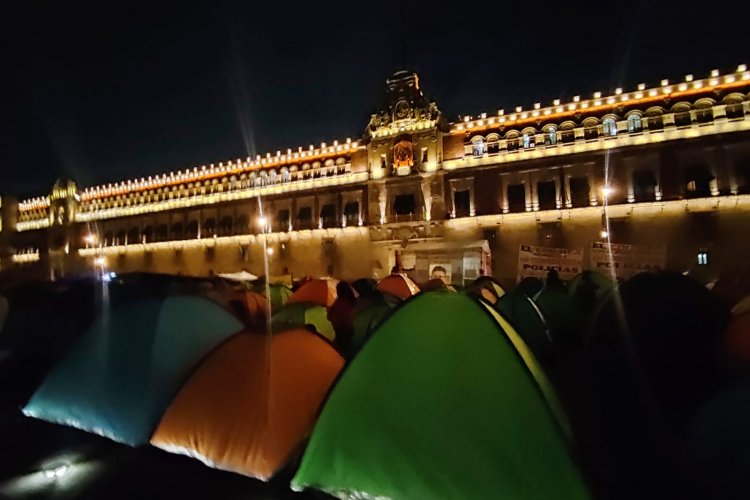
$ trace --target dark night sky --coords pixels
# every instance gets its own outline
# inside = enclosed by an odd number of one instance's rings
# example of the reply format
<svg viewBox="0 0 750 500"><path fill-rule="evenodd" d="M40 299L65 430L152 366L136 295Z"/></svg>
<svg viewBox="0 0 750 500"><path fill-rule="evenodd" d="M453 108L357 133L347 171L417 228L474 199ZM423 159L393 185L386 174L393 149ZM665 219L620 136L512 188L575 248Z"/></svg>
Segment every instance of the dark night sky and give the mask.
<svg viewBox="0 0 750 500"><path fill-rule="evenodd" d="M0 3L0 191L23 196L46 194L58 175L66 173L83 185L130 178L261 153L360 135L381 97L386 76L403 67L418 71L425 91L453 121L461 114L472 114L580 95L622 86L632 88L639 82L656 83L662 78L681 79L687 72L703 77L714 67L726 72L749 60L750 34L735 7L717 2L692 11L688 2L644 0L625 2L544 2L356 2L263 2L206 2L201 5L176 0L170 4L107 1L85 6L71 2L4 1Z"/></svg>

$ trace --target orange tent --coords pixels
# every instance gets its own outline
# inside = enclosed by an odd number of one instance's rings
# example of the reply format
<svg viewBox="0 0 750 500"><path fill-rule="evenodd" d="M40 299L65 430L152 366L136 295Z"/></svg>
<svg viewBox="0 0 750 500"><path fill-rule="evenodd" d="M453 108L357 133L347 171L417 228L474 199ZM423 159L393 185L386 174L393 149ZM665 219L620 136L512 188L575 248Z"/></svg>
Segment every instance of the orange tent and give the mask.
<svg viewBox="0 0 750 500"><path fill-rule="evenodd" d="M419 287L407 276L404 274L392 274L380 280L376 287L380 292L387 293L396 297L402 300L404 300L416 294L420 291Z"/></svg>
<svg viewBox="0 0 750 500"><path fill-rule="evenodd" d="M244 303L247 309L250 320L254 326L262 326L264 325L269 312L269 303L265 296L257 292L251 291L244 291Z"/></svg>
<svg viewBox="0 0 750 500"><path fill-rule="evenodd" d="M750 362L750 310L738 315L733 315L725 334L724 339L724 348L729 358L744 363Z"/></svg>
<svg viewBox="0 0 750 500"><path fill-rule="evenodd" d="M284 466L310 433L320 406L330 386L343 366L344 360L329 343L316 334L301 328L270 335L243 333L234 336L207 357L177 395L164 415L151 440L152 444L163 449L197 458L211 466L264 480L269 479Z"/></svg>
<svg viewBox="0 0 750 500"><path fill-rule="evenodd" d="M334 303L337 297L336 287L339 281L332 278L320 278L309 281L301 286L288 300L287 303L295 303L305 302L318 304L328 308Z"/></svg>

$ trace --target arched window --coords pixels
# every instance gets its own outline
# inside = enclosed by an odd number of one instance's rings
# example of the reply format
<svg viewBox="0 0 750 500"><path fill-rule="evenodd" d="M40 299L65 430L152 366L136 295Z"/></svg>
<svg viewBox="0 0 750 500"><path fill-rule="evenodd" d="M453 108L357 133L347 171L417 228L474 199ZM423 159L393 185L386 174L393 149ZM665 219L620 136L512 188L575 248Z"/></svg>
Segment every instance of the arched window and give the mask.
<svg viewBox="0 0 750 500"><path fill-rule="evenodd" d="M286 168L282 168L281 173L281 182L284 183L289 182L290 178L290 173L288 169Z"/></svg>
<svg viewBox="0 0 750 500"><path fill-rule="evenodd" d="M628 133L638 133L642 131L642 124L641 115L637 113L633 113L628 116L627 119Z"/></svg>
<svg viewBox="0 0 750 500"><path fill-rule="evenodd" d="M713 121L713 106L715 103L712 99L708 98L703 98L696 101L695 106L695 110L696 120L700 123L708 123Z"/></svg>
<svg viewBox="0 0 750 500"><path fill-rule="evenodd" d="M739 93L734 93L726 96L722 101L726 106L725 109L726 118L730 119L744 118L743 95Z"/></svg>
<svg viewBox="0 0 750 500"><path fill-rule="evenodd" d="M691 105L685 102L681 102L675 104L672 108L674 115L674 120L675 126L679 127L688 126L692 124L692 118L690 114Z"/></svg>
<svg viewBox="0 0 750 500"><path fill-rule="evenodd" d="M519 147L519 139L520 133L516 130L512 130L507 132L505 136L506 142L506 146L508 151L516 151Z"/></svg>
<svg viewBox="0 0 750 500"><path fill-rule="evenodd" d="M489 155L495 154L499 152L499 145L500 137L498 133L492 133L487 136L487 151Z"/></svg>
<svg viewBox="0 0 750 500"><path fill-rule="evenodd" d="M616 120L612 117L607 117L602 121L603 131L603 135L606 137L612 137L616 136L618 131L617 126Z"/></svg>
<svg viewBox="0 0 750 500"><path fill-rule="evenodd" d="M269 184L276 184L277 182L277 174L276 170L272 169L271 171L270 169L268 176L268 180Z"/></svg>
<svg viewBox="0 0 750 500"><path fill-rule="evenodd" d="M568 121L561 124L560 129L560 137L563 143L569 143L574 142L575 138L575 125L572 121Z"/></svg>
<svg viewBox="0 0 750 500"><path fill-rule="evenodd" d="M663 129L663 118L664 110L656 105L655 107L649 108L646 112L647 122L647 126L649 130L659 130Z"/></svg>
<svg viewBox="0 0 750 500"><path fill-rule="evenodd" d="M478 157L484 155L486 150L485 147L485 143L483 137L479 136L476 136L471 139L472 149L472 156Z"/></svg>
<svg viewBox="0 0 750 500"><path fill-rule="evenodd" d="M597 139L599 136L599 131L598 127L599 123L598 119L594 117L589 117L584 120L582 124L584 128L584 138L587 140Z"/></svg>
<svg viewBox="0 0 750 500"><path fill-rule="evenodd" d="M548 125L544 130L544 139L545 145L557 145L557 129L555 125Z"/></svg>
<svg viewBox="0 0 750 500"><path fill-rule="evenodd" d="M532 128L525 128L522 133L522 140L523 148L526 149L533 148L535 145L535 137L536 131Z"/></svg>

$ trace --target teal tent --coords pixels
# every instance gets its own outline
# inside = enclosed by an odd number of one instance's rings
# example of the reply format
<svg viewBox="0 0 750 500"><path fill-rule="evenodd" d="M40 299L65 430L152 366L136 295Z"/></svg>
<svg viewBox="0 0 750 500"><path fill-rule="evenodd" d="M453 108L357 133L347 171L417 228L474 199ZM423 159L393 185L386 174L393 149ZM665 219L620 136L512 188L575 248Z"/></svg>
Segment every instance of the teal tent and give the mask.
<svg viewBox="0 0 750 500"><path fill-rule="evenodd" d="M105 311L44 380L23 411L29 416L86 430L132 446L147 443L162 414L190 371L211 349L242 328L242 324L219 306L206 299L187 296L173 296L168 298L141 300Z"/></svg>
<svg viewBox="0 0 750 500"><path fill-rule="evenodd" d="M571 459L563 429L567 428L552 390L530 352L508 322L491 309L463 294L436 292L419 294L405 303L380 326L339 379L323 409L291 486L295 489L316 488L343 498L435 499L446 498L581 499L589 497L581 475Z"/></svg>

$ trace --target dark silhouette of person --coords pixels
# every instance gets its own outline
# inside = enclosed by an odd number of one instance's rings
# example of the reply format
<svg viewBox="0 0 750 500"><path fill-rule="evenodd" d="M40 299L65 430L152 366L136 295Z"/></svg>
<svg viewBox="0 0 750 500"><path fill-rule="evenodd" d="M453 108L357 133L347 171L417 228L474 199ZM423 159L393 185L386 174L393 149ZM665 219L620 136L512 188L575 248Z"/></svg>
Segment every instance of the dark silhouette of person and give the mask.
<svg viewBox="0 0 750 500"><path fill-rule="evenodd" d="M350 346L353 333L353 319L355 308L357 301L353 289L345 282L341 281L337 285L336 289L337 293L337 298L328 311L327 316L333 327L336 333L335 342L340 352L345 354L350 352Z"/></svg>

